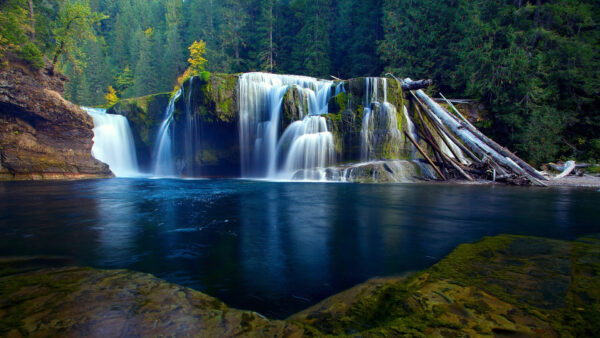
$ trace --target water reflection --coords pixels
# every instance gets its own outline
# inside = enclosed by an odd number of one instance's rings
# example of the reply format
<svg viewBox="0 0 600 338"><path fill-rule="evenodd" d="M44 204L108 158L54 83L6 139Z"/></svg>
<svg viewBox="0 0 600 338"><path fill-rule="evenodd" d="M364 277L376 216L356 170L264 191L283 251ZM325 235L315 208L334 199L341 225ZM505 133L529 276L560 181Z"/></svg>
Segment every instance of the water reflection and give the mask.
<svg viewBox="0 0 600 338"><path fill-rule="evenodd" d="M109 180L66 182L0 182L0 255L60 255L72 258L76 264L107 268L126 268L151 273L168 280L195 288L217 297L236 307L250 309L275 317L284 317L324 298L374 276L395 275L428 267L461 243L475 241L486 235L509 233L565 238L600 232L600 226L595 220L600 194L591 189L530 189L499 187L434 185L382 185L279 183L244 181L113 179Z"/></svg>

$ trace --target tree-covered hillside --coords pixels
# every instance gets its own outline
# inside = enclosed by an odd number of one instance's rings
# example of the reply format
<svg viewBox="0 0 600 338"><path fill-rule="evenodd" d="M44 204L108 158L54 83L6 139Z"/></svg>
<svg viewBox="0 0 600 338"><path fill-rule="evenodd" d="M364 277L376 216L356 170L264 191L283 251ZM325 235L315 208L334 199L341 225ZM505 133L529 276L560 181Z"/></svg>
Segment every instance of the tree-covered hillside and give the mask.
<svg viewBox="0 0 600 338"><path fill-rule="evenodd" d="M194 41L204 41L206 45L207 70L214 72L262 71L346 78L369 75L376 76L392 71L396 76L434 79L436 88L447 96L470 98L483 102L490 110L490 119L481 125L500 142L518 151L520 155L538 163L565 157L593 160L600 160L600 114L597 109L600 91L600 28L600 4L595 0L420 0L41 0L0 0L0 53L12 53L29 60L38 67L43 65L42 55L71 78L66 94L73 102L90 105L104 104L106 92L113 101L117 94L122 98L172 90L178 78L188 66L189 48Z"/></svg>

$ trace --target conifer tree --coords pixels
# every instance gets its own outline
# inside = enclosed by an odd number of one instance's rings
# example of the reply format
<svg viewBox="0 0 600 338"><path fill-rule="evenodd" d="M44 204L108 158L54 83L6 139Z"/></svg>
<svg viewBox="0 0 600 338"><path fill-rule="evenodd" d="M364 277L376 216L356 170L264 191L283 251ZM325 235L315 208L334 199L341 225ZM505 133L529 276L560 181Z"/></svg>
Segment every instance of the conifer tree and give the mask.
<svg viewBox="0 0 600 338"><path fill-rule="evenodd" d="M154 40L154 29L151 27L138 34L140 41L139 58L135 68L134 83L134 94L137 96L144 96L155 92L157 87L158 87L157 82L161 80L156 77L156 59L152 53Z"/></svg>

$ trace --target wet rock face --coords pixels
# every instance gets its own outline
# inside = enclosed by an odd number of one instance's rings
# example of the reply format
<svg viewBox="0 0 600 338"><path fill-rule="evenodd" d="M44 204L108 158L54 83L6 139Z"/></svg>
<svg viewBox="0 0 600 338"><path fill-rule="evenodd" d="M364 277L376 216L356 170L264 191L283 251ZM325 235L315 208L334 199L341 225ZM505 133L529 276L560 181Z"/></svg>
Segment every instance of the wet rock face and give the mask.
<svg viewBox="0 0 600 338"><path fill-rule="evenodd" d="M175 156L182 167L181 169L189 176L218 177L240 177L239 130L239 106L237 94L238 75L224 74L211 74L209 79L198 77L186 81L183 85L183 94L176 103L175 120ZM185 149L191 146L192 152L186 153ZM188 134L194 134L193 138Z"/></svg>
<svg viewBox="0 0 600 338"><path fill-rule="evenodd" d="M286 91L283 99L282 106L282 124L280 130L284 131L289 125L295 121L301 120L301 117L307 115L308 104L305 99L302 95L297 87L293 86Z"/></svg>
<svg viewBox="0 0 600 338"><path fill-rule="evenodd" d="M58 76L50 76L47 70L32 70L17 64L12 64L0 70L0 150L1 154L0 179L46 179L108 177L112 175L107 165L94 159L91 154L93 134L93 121L82 109L65 100L61 95L65 79Z"/></svg>
<svg viewBox="0 0 600 338"><path fill-rule="evenodd" d="M329 101L328 127L334 135L340 162L356 162L361 160L361 143L364 136L362 132L365 115L365 108L369 108L371 112L368 124L368 149L369 157L375 160L404 159L410 159L410 145L401 132L406 128L403 112L404 99L400 85L394 80L387 80L387 102L383 103L383 92L384 84L383 79L379 78L375 81L378 87L378 101L365 106L367 96L372 95L368 90L365 78L355 78L344 82L344 87L346 91L332 97Z"/></svg>

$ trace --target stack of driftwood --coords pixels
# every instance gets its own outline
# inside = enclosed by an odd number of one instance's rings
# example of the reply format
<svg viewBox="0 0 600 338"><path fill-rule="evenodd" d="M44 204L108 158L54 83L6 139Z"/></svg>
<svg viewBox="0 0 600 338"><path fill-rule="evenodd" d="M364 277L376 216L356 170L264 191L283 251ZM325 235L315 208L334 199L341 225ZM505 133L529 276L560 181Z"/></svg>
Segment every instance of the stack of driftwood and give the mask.
<svg viewBox="0 0 600 338"><path fill-rule="evenodd" d="M449 100L442 96L449 109L443 107L425 93L422 89L430 85L432 80L413 81L409 78L399 82L410 102L410 107L416 132L404 131L406 136L414 145L425 159L435 170L442 180L447 180L454 177L461 177L470 181L481 179L500 181L519 185L532 184L545 187L548 179L530 165L511 152L483 134L464 117ZM423 143L427 145L427 149L423 149Z"/></svg>

